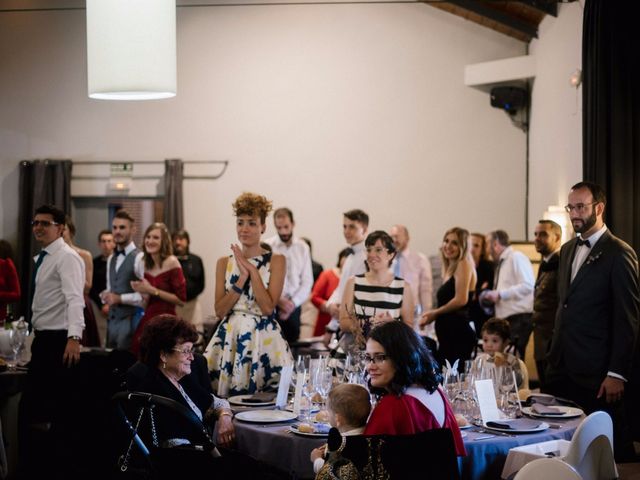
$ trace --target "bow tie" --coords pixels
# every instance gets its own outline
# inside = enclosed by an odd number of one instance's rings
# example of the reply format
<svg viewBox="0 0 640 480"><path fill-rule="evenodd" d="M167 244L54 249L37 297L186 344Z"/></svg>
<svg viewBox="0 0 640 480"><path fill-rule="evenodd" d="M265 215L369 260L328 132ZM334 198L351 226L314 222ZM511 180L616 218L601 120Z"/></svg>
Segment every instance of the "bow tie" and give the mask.
<svg viewBox="0 0 640 480"><path fill-rule="evenodd" d="M578 236L577 241L578 246L587 246L587 248L591 248L591 245L588 239L586 240L582 240L580 236L579 238Z"/></svg>
<svg viewBox="0 0 640 480"><path fill-rule="evenodd" d="M118 250L116 249L114 253L115 257L117 258L118 255L123 255L123 256L125 255L125 251L123 250Z"/></svg>

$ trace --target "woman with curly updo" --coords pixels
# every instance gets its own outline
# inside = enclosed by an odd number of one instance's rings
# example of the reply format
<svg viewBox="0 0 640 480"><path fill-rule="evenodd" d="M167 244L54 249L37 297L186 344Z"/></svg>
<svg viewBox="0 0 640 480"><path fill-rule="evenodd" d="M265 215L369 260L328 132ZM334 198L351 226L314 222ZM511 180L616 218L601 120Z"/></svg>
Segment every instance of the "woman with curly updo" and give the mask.
<svg viewBox="0 0 640 480"><path fill-rule="evenodd" d="M205 352L214 381L217 395L224 397L277 388L282 367L292 363L291 352L274 317L274 310L281 295L285 276L285 258L261 248L261 237L266 227L266 218L273 204L263 196L251 193L242 193L233 204L237 234L240 245L231 244L232 255L220 258L216 264L215 313L223 319L219 325Z"/></svg>

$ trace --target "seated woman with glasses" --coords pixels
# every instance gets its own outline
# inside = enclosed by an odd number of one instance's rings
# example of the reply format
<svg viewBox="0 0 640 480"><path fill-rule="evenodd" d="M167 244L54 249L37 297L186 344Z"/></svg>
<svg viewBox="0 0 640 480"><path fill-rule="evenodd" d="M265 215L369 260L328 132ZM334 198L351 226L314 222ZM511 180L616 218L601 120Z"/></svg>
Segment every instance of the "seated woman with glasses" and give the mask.
<svg viewBox="0 0 640 480"><path fill-rule="evenodd" d="M198 335L193 325L173 315L163 314L154 317L147 322L143 330L140 341L140 362L131 367L127 373L127 386L129 390L149 393L169 398L191 409L199 419L217 418L218 426L217 445L228 446L233 442L235 434L232 420L233 416L228 401L214 397L208 375L206 360L200 355L194 356L193 344L197 340ZM192 430L188 425L181 424L180 418L176 416L170 426L171 432L166 432L170 438L181 439Z"/></svg>
<svg viewBox="0 0 640 480"><path fill-rule="evenodd" d="M466 454L460 432L452 409L445 395L439 387L441 376L437 369L437 365L430 352L421 338L412 328L400 322L387 322L373 329L367 341L365 359L369 376L370 392L377 397L378 402L369 419L364 434L369 435L387 434L392 435L408 435L439 428L447 428L452 431L457 455L462 457Z"/></svg>
<svg viewBox="0 0 640 480"><path fill-rule="evenodd" d="M348 342L341 341L341 346L346 350L352 350L356 346L363 349L366 339L373 328L383 323L394 320L401 320L409 326L413 326L413 318L414 304L411 292L404 280L395 276L390 267L396 253L396 248L390 235L383 231L374 231L365 239L367 273L351 277L345 287L340 316L340 328L345 336L351 336L352 340Z"/></svg>

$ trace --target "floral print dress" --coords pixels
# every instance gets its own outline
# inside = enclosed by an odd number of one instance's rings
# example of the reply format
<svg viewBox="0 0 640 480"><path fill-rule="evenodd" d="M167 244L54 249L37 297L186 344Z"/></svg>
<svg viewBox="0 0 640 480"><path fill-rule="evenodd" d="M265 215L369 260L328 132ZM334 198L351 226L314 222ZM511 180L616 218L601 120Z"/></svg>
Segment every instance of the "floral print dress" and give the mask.
<svg viewBox="0 0 640 480"><path fill-rule="evenodd" d="M242 294L225 319L220 323L205 352L214 383L214 390L217 396L224 397L273 389L277 388L283 366L290 365L293 361L289 346L283 336L280 328L273 315L263 316L253 294L250 281L246 282ZM271 252L248 259L258 270L265 286L269 285ZM229 256L225 277L225 291L229 291L240 275L234 256Z"/></svg>

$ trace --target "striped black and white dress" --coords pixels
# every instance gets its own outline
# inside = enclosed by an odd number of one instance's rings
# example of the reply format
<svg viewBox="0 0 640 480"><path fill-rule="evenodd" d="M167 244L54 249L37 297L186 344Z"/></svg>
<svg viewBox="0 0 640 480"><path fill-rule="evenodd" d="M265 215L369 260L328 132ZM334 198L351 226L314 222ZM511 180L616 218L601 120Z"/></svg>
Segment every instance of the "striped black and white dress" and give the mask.
<svg viewBox="0 0 640 480"><path fill-rule="evenodd" d="M371 329L371 318L377 314L387 312L396 320L400 320L405 281L396 276L388 286L372 285L366 278L364 274L354 276L354 314L361 326L364 337L367 338Z"/></svg>

